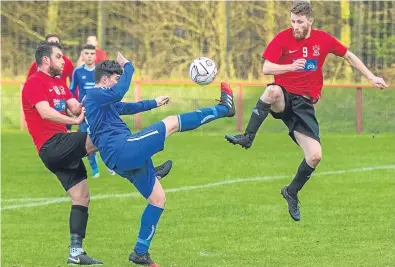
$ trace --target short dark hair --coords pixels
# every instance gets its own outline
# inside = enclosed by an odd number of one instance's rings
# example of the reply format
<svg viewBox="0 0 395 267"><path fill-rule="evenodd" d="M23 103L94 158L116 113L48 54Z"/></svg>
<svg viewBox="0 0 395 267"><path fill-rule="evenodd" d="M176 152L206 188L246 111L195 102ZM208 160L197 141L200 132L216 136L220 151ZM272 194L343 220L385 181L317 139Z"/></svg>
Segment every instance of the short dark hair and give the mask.
<svg viewBox="0 0 395 267"><path fill-rule="evenodd" d="M62 50L63 48L61 44L56 42L40 42L35 52L35 58L37 66L40 66L42 63L42 57L45 56L49 57L51 56L53 51L53 47L56 47Z"/></svg>
<svg viewBox="0 0 395 267"><path fill-rule="evenodd" d="M45 41L48 41L49 38L54 37L58 38L59 39L59 43L61 43L61 39L60 39L59 35L52 33L45 36Z"/></svg>
<svg viewBox="0 0 395 267"><path fill-rule="evenodd" d="M114 74L117 74L122 75L123 71L122 67L121 66L117 61L113 60L105 60L98 63L95 68L95 81L96 83L100 82L101 77L105 76L109 77Z"/></svg>
<svg viewBox="0 0 395 267"><path fill-rule="evenodd" d="M291 13L295 14L296 15L303 15L307 17L308 19L313 17L313 12L311 4L307 1L294 1L291 6Z"/></svg>
<svg viewBox="0 0 395 267"><path fill-rule="evenodd" d="M90 44L87 44L83 46L83 51L85 49L92 50L96 50L95 46L94 46Z"/></svg>

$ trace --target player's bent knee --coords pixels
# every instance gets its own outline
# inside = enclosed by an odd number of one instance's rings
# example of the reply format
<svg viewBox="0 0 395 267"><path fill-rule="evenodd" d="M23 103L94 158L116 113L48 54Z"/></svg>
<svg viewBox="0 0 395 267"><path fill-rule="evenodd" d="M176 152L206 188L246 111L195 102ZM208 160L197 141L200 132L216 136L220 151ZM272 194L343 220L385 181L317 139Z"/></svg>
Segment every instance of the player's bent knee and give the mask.
<svg viewBox="0 0 395 267"><path fill-rule="evenodd" d="M87 195L71 195L72 203L73 205L77 205L88 206L90 202L90 196L89 194Z"/></svg>
<svg viewBox="0 0 395 267"><path fill-rule="evenodd" d="M317 166L322 159L322 153L319 151L317 151L306 157L306 161L308 165L314 168Z"/></svg>
<svg viewBox="0 0 395 267"><path fill-rule="evenodd" d="M164 208L166 200L165 193L163 190L162 192L158 192L151 194L151 195L148 199L149 203L154 206Z"/></svg>
<svg viewBox="0 0 395 267"><path fill-rule="evenodd" d="M269 85L266 89L264 93L261 98L264 102L266 102L273 103L283 98L283 93L281 87L277 85Z"/></svg>

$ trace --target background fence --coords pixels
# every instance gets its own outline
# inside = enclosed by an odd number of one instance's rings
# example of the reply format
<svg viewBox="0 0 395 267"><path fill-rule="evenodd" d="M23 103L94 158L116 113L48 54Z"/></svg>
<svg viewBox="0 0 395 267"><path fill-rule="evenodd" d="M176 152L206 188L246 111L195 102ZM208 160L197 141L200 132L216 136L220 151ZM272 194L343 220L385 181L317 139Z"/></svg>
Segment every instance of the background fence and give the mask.
<svg viewBox="0 0 395 267"><path fill-rule="evenodd" d="M395 132L395 111L394 107L395 87L382 91L368 86L354 85L327 85L323 90L323 98L315 105L322 132L337 133L370 133ZM131 116L124 116L124 119L133 130L138 130L164 118L169 115L177 114L208 106L214 105L219 96L219 83L216 82L209 86L204 87L193 85L191 81L149 81L135 80L124 100L129 101L137 101L143 99L151 99L159 95L170 95L172 104L144 113ZM199 131L206 132L242 131L249 119L252 110L266 85L262 83L254 83L240 82L231 84L234 89L237 111L235 119L220 120L199 129ZM20 103L20 95L21 85L17 83L3 85L2 98L2 128L24 129L24 121ZM275 120L270 117L265 123L264 131L273 132L284 132L288 129L279 121Z"/></svg>
<svg viewBox="0 0 395 267"><path fill-rule="evenodd" d="M135 79L140 80L141 98L148 98L164 94L171 95L172 105L127 120L135 130L139 123L143 127L172 113L178 113L213 104L218 96L218 90L215 85L202 87L186 84L174 84L168 80L187 80L190 61L199 56L208 56L217 62L219 69L217 80L230 80L235 87L242 86L242 90L237 89L237 94L242 91L242 105L237 119L246 123L254 106L263 89L262 84L269 82L270 76L263 76L261 69L261 55L267 44L277 32L290 26L289 17L290 2L276 1L208 1L204 2L152 1L115 2L103 1L66 1L34 2L16 1L2 3L1 13L2 77L2 128L20 128L20 84L25 78L28 67L32 63L35 46L47 33L59 33L65 46L65 54L75 62L88 35L98 35L101 46L113 58L118 50L132 60L136 68ZM395 83L395 1L342 1L312 1L315 18L314 26L329 32L338 38L360 57L369 68L378 75L383 76L390 85ZM356 95L356 88L367 81L360 76L359 72L352 69L345 61L330 55L324 66L325 82L328 86L324 89L322 100L316 105L318 117L323 131L336 132L355 132L359 114L363 114L362 132L395 132L394 90L381 91L365 88ZM235 130L237 120L229 119L206 126L200 131ZM279 122L269 119L264 131L285 131L285 127ZM135 101L135 83L126 97ZM159 79L168 81L164 82L148 82ZM340 85L349 84L351 88ZM4 84L5 79L11 83Z"/></svg>

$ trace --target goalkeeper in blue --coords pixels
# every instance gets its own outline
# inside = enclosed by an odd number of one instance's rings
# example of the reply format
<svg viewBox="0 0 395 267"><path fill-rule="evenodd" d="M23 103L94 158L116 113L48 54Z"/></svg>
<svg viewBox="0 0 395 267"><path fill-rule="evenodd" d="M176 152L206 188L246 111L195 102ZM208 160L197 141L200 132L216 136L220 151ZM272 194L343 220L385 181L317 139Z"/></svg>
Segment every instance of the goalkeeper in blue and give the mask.
<svg viewBox="0 0 395 267"><path fill-rule="evenodd" d="M144 100L136 103L120 102L129 89L134 71L132 64L118 52L117 60L106 60L96 64L95 79L95 85L93 89L87 91L84 106L86 110L85 118L89 128L88 132L94 144L98 149L105 164L119 175L129 180L148 202L146 207L141 217L141 223L136 244L129 257L129 261L138 264L154 267L159 266L150 257L148 251L159 221L165 206L165 193L159 181L155 175L155 171L151 157L164 149L165 139L176 132L190 131L217 119L234 116L235 110L233 99L233 92L227 83L221 83L221 96L218 104L214 106L197 110L193 112L170 116L136 133L132 133L119 115L129 115L150 110L169 103L169 96L160 96L152 100Z"/></svg>

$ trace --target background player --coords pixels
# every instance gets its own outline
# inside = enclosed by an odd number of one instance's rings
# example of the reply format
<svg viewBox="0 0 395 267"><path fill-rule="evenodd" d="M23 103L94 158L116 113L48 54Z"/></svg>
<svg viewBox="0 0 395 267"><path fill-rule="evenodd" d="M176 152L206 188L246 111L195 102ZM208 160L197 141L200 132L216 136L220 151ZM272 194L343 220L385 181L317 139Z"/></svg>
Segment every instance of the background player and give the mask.
<svg viewBox="0 0 395 267"><path fill-rule="evenodd" d="M107 60L108 58L106 51L100 48L99 45L99 41L96 36L89 36L88 35L86 44L92 45L95 47L96 55L95 64L99 63L100 61ZM84 59L82 55L81 54L77 62L77 66L79 66L83 64L84 63Z"/></svg>
<svg viewBox="0 0 395 267"><path fill-rule="evenodd" d="M275 119L281 119L289 129L289 135L302 149L305 157L301 163L294 178L290 184L281 189L281 193L287 202L290 215L296 221L300 220L300 212L298 204L298 193L310 177L320 161L322 156L318 123L315 114L314 104L320 99L323 82L322 66L327 55L331 53L344 58L354 67L360 71L374 86L381 88L388 87L383 79L372 74L367 68L362 61L331 35L321 30L312 29L313 13L310 3L306 1L297 1L292 4L291 11L291 21L292 27L279 33L269 44L263 54L264 59L263 72L267 75L274 75L274 83L268 85L253 111L244 134L236 135L226 135L225 137L230 143L240 145L244 148L250 148L260 126L270 112Z"/></svg>
<svg viewBox="0 0 395 267"><path fill-rule="evenodd" d="M81 103L86 94L86 90L89 90L93 88L95 83L94 72L95 74L95 67L96 51L94 46L89 44L84 46L81 52L81 57L83 58L84 64L76 68L73 73L71 82L70 86L70 90L74 96ZM88 159L90 166L92 170L92 177L97 179L100 175L97 162L96 153L88 154ZM79 125L80 132L87 132L87 126L85 122ZM110 174L114 175L115 173L111 170Z"/></svg>

